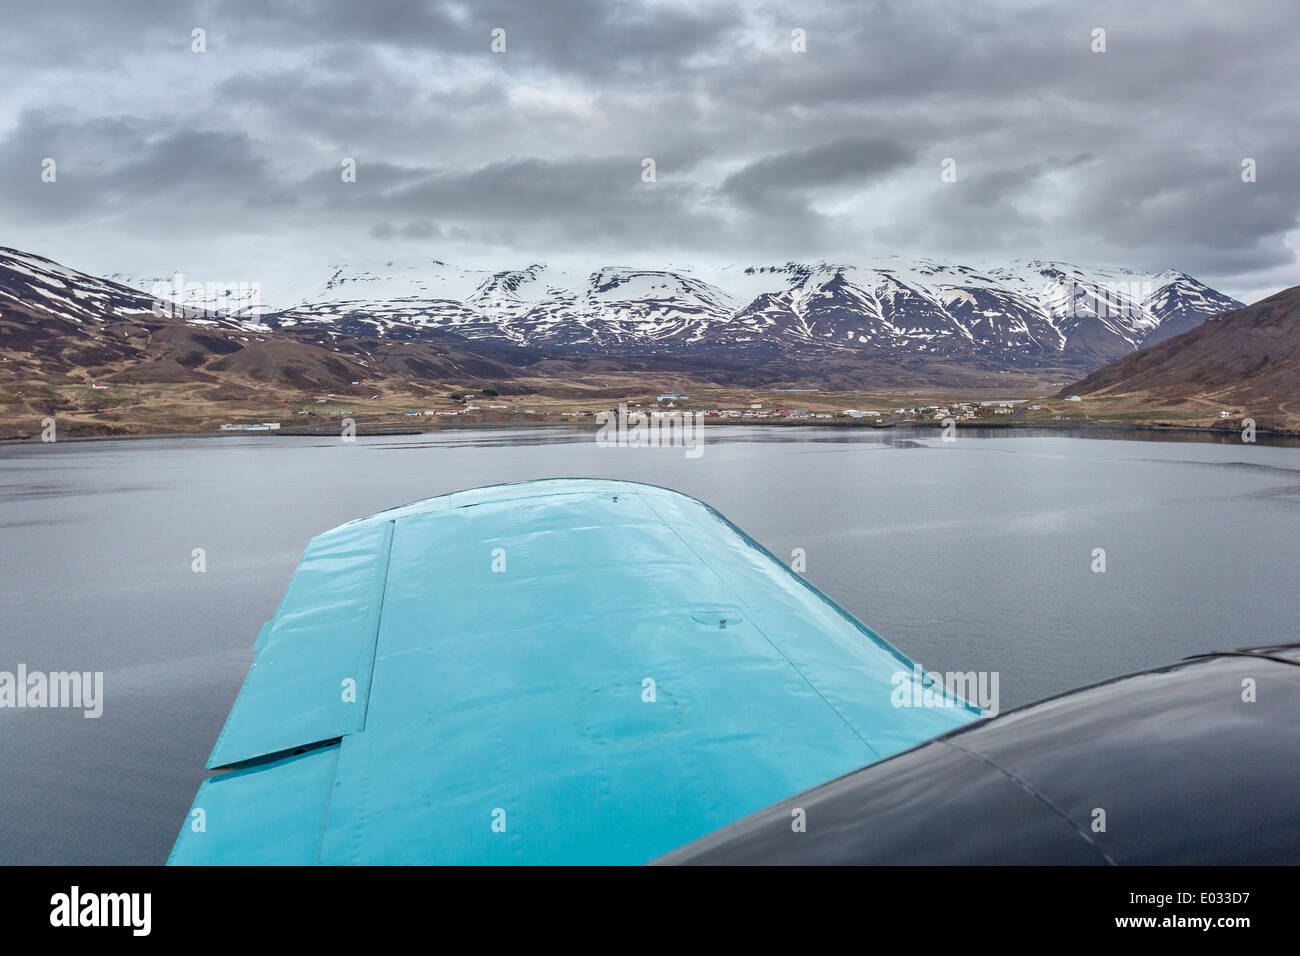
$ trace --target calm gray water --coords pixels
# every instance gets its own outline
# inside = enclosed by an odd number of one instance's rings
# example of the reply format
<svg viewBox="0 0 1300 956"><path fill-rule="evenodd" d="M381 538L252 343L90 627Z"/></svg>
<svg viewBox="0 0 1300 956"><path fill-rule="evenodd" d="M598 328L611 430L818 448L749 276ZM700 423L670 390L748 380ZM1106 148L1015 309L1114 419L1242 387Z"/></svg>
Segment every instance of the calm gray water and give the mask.
<svg viewBox="0 0 1300 956"><path fill-rule="evenodd" d="M1003 710L1070 687L1210 649L1295 641L1300 613L1300 448L1230 443L1101 440L1050 436L966 437L944 445L935 432L710 427L702 457L688 460L681 449L600 448L589 431L499 430L341 441L267 436L144 440L0 447L0 671L105 671L104 716L85 720L80 711L0 709L0 863L162 863L203 776L202 769L247 670L259 626L272 616L309 537L345 521L402 503L467 487L541 477L615 477L669 486L707 501L780 556L804 548L809 580L929 669L999 671ZM1106 548L1107 573L1091 572L1092 549ZM192 549L206 549L207 574L191 572Z"/></svg>

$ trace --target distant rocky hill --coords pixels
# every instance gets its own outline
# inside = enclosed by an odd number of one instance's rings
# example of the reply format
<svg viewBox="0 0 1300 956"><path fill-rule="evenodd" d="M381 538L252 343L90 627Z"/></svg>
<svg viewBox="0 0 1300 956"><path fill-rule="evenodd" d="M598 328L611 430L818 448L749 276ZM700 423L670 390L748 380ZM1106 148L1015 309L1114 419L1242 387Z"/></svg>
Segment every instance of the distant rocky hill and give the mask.
<svg viewBox="0 0 1300 956"><path fill-rule="evenodd" d="M1283 291L1251 305L1219 314L1193 329L1117 360L1062 390L1061 395L1138 395L1161 400L1193 400L1238 406L1265 425L1300 423L1300 285Z"/></svg>

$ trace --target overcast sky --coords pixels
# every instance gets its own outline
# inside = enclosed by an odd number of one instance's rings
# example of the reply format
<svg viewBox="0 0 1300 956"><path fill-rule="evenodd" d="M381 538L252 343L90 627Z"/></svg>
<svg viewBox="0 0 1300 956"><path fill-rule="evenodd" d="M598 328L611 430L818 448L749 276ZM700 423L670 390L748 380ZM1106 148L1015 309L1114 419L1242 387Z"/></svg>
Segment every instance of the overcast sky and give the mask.
<svg viewBox="0 0 1300 956"><path fill-rule="evenodd" d="M0 46L0 242L89 271L164 274L178 268L197 281L259 281L303 264L430 256L465 265L509 267L571 259L596 264L772 263L815 258L854 262L885 254L952 259L1054 258L1086 264L1181 269L1247 301L1300 282L1300 65L1300 3L1242 2L985 3L827 2L716 4L701 0L467 0L455 3L326 2L286 4L131 0L23 3L7 0ZM192 52L194 29L205 30L206 52ZM1256 163L1256 182L1241 181L1245 158ZM342 163L356 161L356 182L343 182ZM955 183L940 178L946 158L955 160ZM55 182L41 180L46 158L55 159ZM655 182L643 182L644 159L654 159ZM505 52L492 52L495 29L504 30ZM1093 52L1097 28L1105 30L1105 52Z"/></svg>

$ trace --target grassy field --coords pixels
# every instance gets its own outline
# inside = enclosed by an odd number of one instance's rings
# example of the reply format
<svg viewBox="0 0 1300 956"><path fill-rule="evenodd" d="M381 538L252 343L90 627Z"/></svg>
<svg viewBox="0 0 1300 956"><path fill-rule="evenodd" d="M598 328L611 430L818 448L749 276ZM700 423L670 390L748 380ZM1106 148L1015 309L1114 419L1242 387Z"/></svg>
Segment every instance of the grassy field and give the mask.
<svg viewBox="0 0 1300 956"><path fill-rule="evenodd" d="M760 403L765 412L793 408L837 416L834 422L870 425L870 419L850 420L842 415L848 409L880 411L885 419L897 408L999 400L1021 400L1015 415L997 416L983 408L977 423L1003 425L1157 424L1188 427L1238 428L1241 418L1254 415L1262 428L1300 429L1300 417L1281 409L1255 410L1198 399L1174 401L1135 396L1102 396L1072 402L1046 395L1047 383L1024 382L997 388L903 388L826 391L721 386L621 373L586 381L512 381L509 395L488 395L482 389L457 383L421 384L417 391L387 382L350 386L346 392L293 391L245 382L206 382L163 384L115 384L97 390L88 383L49 385L0 384L0 438L39 439L44 418L55 417L60 437L203 433L217 432L224 423L279 422L282 430L338 431L344 418L354 419L358 432L403 430L424 431L443 427L498 423L590 423L595 413L623 404L653 407L659 394L683 391L689 399L673 403L682 410L745 409ZM464 405L469 393L477 409L454 416L428 416L424 411ZM733 423L776 419L722 419ZM827 419L800 419L821 424Z"/></svg>
<svg viewBox="0 0 1300 956"><path fill-rule="evenodd" d="M1057 424L1067 418L1071 424L1117 424L1240 429L1245 418L1253 419L1260 430L1300 431L1300 416L1289 414L1286 406L1268 405L1253 407L1201 397L1175 399L1159 396L1135 395L1086 396L1081 402L1070 402L1055 398L1040 399L1041 409L1034 411L1025 411L1016 421L1028 424Z"/></svg>

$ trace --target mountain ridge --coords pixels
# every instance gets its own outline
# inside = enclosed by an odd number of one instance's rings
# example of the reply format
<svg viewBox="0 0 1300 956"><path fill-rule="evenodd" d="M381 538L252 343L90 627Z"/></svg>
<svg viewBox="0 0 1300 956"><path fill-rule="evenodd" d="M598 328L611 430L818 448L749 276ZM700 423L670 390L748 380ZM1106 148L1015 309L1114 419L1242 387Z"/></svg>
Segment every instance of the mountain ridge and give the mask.
<svg viewBox="0 0 1300 956"><path fill-rule="evenodd" d="M662 269L609 265L586 269L554 267L536 261L521 268L493 270L462 269L435 258L328 267L323 274L268 290L257 300L215 301L210 288L179 297L164 289L164 298L275 328L314 327L327 333L420 341L431 331L450 332L467 339L619 355L687 352L737 355L833 349L887 356L981 357L1014 366L1041 361L1089 369L1199 323L1210 315L1243 305L1183 272L1085 268L1051 260L1017 261L989 268L889 256L864 267L826 261L762 266ZM108 278L143 292L167 281L120 275Z"/></svg>

